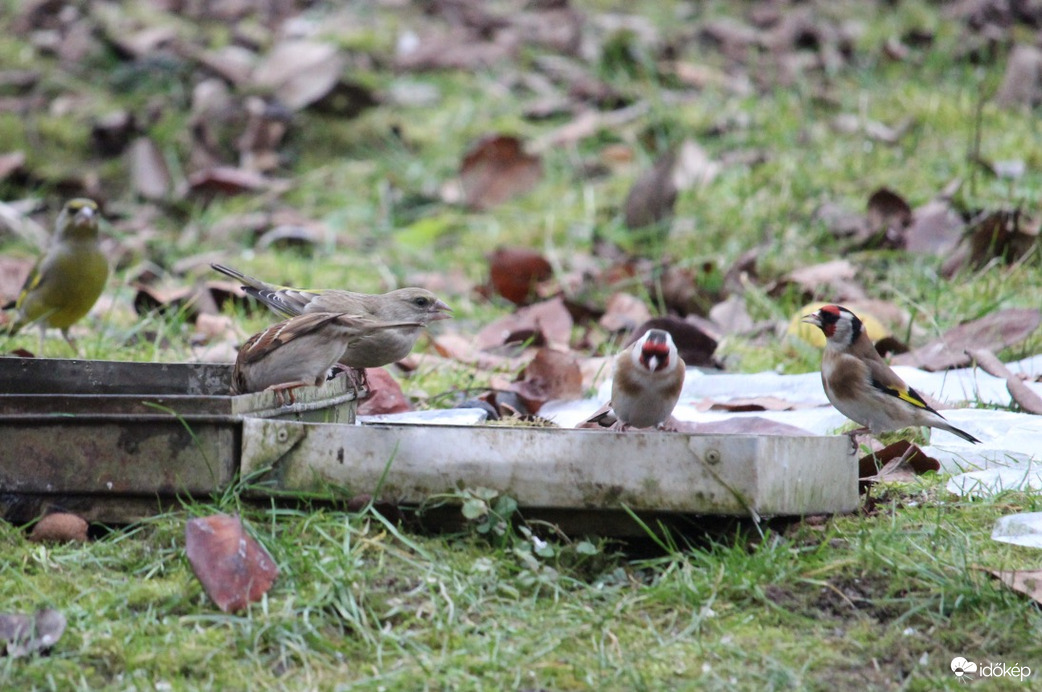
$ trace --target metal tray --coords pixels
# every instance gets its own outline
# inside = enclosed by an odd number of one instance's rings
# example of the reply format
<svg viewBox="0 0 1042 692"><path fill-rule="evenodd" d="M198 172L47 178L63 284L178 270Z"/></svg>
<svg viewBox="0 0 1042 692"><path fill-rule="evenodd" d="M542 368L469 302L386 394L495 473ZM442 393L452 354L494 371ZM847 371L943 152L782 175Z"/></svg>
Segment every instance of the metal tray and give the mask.
<svg viewBox="0 0 1042 692"><path fill-rule="evenodd" d="M29 520L51 506L77 512L92 520L122 521L155 511L161 503L185 496L205 496L228 487L238 473L243 421L248 417L347 423L354 422L356 391L345 377L336 377L320 387L297 389L294 404L280 407L271 391L235 396L229 393L232 365L191 363L145 363L79 360L0 358L0 512L9 519Z"/></svg>

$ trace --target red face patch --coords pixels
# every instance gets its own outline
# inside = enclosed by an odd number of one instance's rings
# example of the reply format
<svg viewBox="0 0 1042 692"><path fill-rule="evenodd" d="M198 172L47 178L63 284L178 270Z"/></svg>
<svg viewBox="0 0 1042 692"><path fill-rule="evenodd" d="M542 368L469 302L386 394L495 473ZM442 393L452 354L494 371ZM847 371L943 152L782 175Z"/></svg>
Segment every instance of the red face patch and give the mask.
<svg viewBox="0 0 1042 692"><path fill-rule="evenodd" d="M660 370L668 365L670 349L667 343L648 340L644 344L641 350L640 362L646 368L650 370ZM651 360L655 359L654 367L652 367Z"/></svg>

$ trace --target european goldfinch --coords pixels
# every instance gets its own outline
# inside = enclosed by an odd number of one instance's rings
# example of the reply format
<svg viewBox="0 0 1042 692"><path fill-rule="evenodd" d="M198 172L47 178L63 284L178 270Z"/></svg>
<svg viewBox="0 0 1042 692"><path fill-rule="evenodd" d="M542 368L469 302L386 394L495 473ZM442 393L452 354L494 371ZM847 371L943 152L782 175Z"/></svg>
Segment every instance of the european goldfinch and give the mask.
<svg viewBox="0 0 1042 692"><path fill-rule="evenodd" d="M418 323L404 322L385 322L339 313L314 312L284 320L254 335L240 348L232 375L232 390L236 395L270 389L276 391L279 399L286 393L293 402L292 390L302 386L322 384L329 370L347 350L376 338L386 330L416 327Z"/></svg>
<svg viewBox="0 0 1042 692"><path fill-rule="evenodd" d="M263 303L279 315L286 317L314 313L337 313L370 319L382 323L401 322L410 326L395 328L384 328L369 338L350 347L339 360L344 365L360 369L378 367L399 361L411 352L423 328L431 322L451 318L451 309L431 292L421 288L402 288L382 294L367 294L335 289L305 290L270 284L219 264L211 264L214 269L241 282L246 293Z"/></svg>
<svg viewBox="0 0 1042 692"><path fill-rule="evenodd" d="M653 426L661 428L677 404L685 378L685 362L679 357L677 349L669 332L658 329L650 329L615 358L611 400L605 413L594 415L589 421L607 424L613 419L612 429L621 430L627 427L645 428Z"/></svg>
<svg viewBox="0 0 1042 692"><path fill-rule="evenodd" d="M65 339L75 348L75 344L69 334L69 328L87 314L103 291L109 272L107 259L98 247L98 232L99 214L97 204L90 199L78 198L67 201L57 219L56 229L48 250L34 266L13 306L18 313L10 329L12 335L28 324L36 324L40 329L40 347L42 351L44 335L48 327L60 329Z"/></svg>
<svg viewBox="0 0 1042 692"><path fill-rule="evenodd" d="M973 443L980 443L978 439L948 423L938 412L928 405L920 394L910 387L892 370L878 353L863 329L862 321L848 309L835 305L825 305L812 314L804 316L801 320L821 329L827 340L822 360L821 375L825 393L835 408L850 419L864 426L874 434L914 426L927 426L943 429Z"/></svg>

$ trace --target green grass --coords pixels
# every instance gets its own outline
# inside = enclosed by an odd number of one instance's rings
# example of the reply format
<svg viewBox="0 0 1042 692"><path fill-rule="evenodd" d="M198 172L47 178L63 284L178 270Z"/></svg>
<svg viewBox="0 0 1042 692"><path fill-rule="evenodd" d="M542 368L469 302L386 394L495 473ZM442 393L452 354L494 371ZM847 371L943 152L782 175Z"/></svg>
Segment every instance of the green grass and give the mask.
<svg viewBox="0 0 1042 692"><path fill-rule="evenodd" d="M0 688L13 689L764 690L955 689L961 685L948 668L954 656L1042 668L1042 615L1039 605L997 583L982 569L1038 569L1038 552L989 540L996 517L1018 511L1042 511L1040 496L1012 493L976 502L951 497L942 478L928 477L906 486L876 486L862 510L848 516L702 528L630 544L536 532L476 523L453 535L432 535L370 512L347 513L316 504L240 505L234 492L107 532L85 545L42 546L28 542L22 527L0 522L0 612L27 612L50 605L66 614L69 629L49 654L0 661ZM116 308L83 321L81 356L121 360L191 360L193 327L183 314L139 317L128 312L130 268L152 261L172 286L214 276L204 269L177 276L172 265L198 252L222 250L228 264L275 282L377 291L411 283L423 272L458 273L475 285L487 278L486 254L503 244L542 248L565 273L591 254L594 235L615 237L646 253L649 246L626 238L621 209L632 182L668 147L692 137L715 158L761 151L763 163L726 165L712 184L680 193L669 241L651 257L700 272L700 286L711 291L742 252L760 246L757 275L743 294L753 319L785 324L807 298L797 290L771 293L770 283L796 268L846 255L871 297L893 301L915 321L901 337L918 346L954 325L999 309L1042 305L1039 249L1011 268L995 263L944 279L940 259L879 250L849 252L814 215L825 201L862 212L872 190L885 185L920 206L957 178L964 180L956 201L967 209L1017 206L1037 216L1042 178L1042 148L1037 111L996 107L991 97L1002 78L1004 60L976 64L957 57L966 37L938 4L912 0L896 4L838 3L816 11L861 24L849 65L742 97L712 86L677 104L662 95L677 84L655 74L648 48L618 34L611 59L593 59L591 69L626 96L649 101L649 113L630 124L543 152L543 179L530 194L483 213L441 202L441 185L457 174L462 154L479 137L499 130L532 141L569 120L527 121L503 68L401 75L389 69L398 32L430 22L417 10L350 4L358 20L333 39L347 49L376 56L352 66L351 78L385 92L398 82L423 82L439 90L433 106L374 108L349 121L305 112L295 115L276 174L294 184L278 201L264 195L161 205L142 240L119 224L140 209L119 160L97 161L90 142L90 119L122 106L138 114L176 173L187 161L191 71L178 63L127 65L106 50L73 67L34 52L25 37L8 30L0 41L0 63L42 71L41 94L77 96L70 112L0 113L0 142L26 152L32 177L0 180L0 200L41 197L56 210L71 176L94 171L108 195L106 235L131 245L109 281ZM224 615L205 597L184 556L184 522L215 511L240 511L282 573L265 599L238 615ZM219 236L214 230L241 214L287 207L327 225L335 236L311 249L257 251L246 234ZM717 351L732 371L812 372L821 357L812 347L772 336L727 338ZM732 3L653 3L645 8L609 0L588 0L583 12L643 12L666 40L680 36L697 20L735 14ZM489 372L429 366L401 379L418 404L450 402L453 390L488 384ZM455 290L443 296L455 309L453 327L471 334L512 307ZM892 125L911 119L910 132L893 146L835 130L833 120L845 113ZM882 43L913 29L935 30L934 43L901 62L883 58ZM1022 159L1028 169L1019 181L996 180L969 159L978 131L983 159ZM630 146L633 163L613 165L606 176L586 175L608 144ZM634 283L583 286L578 297L599 305L618 287L656 300ZM693 44L678 59L736 70L714 50ZM246 335L270 323L263 313L228 309ZM1011 360L1042 352L1042 331L999 355ZM0 340L0 350L38 347L34 330ZM226 25L200 30L215 49L229 43ZM771 74L776 67L767 55L750 55L750 73ZM42 354L71 358L71 348L52 334ZM29 255L27 244L0 234L4 255ZM542 49L526 46L516 69L530 69ZM1032 683L995 679L988 689L1028 689ZM1 0L0 28L20 4Z"/></svg>

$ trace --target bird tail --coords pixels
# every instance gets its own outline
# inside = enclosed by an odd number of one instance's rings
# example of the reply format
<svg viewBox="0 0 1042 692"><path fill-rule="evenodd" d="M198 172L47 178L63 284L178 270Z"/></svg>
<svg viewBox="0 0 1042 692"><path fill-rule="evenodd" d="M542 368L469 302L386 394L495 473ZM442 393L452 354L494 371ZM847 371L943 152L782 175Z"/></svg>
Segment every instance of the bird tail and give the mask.
<svg viewBox="0 0 1042 692"><path fill-rule="evenodd" d="M274 290L278 287L273 286L253 277L246 275L239 271L218 263L211 263L211 268L244 284L244 288L251 288L257 290Z"/></svg>
<svg viewBox="0 0 1042 692"><path fill-rule="evenodd" d="M978 444L982 442L970 434L946 422L935 425L938 427L954 434L972 443Z"/></svg>

